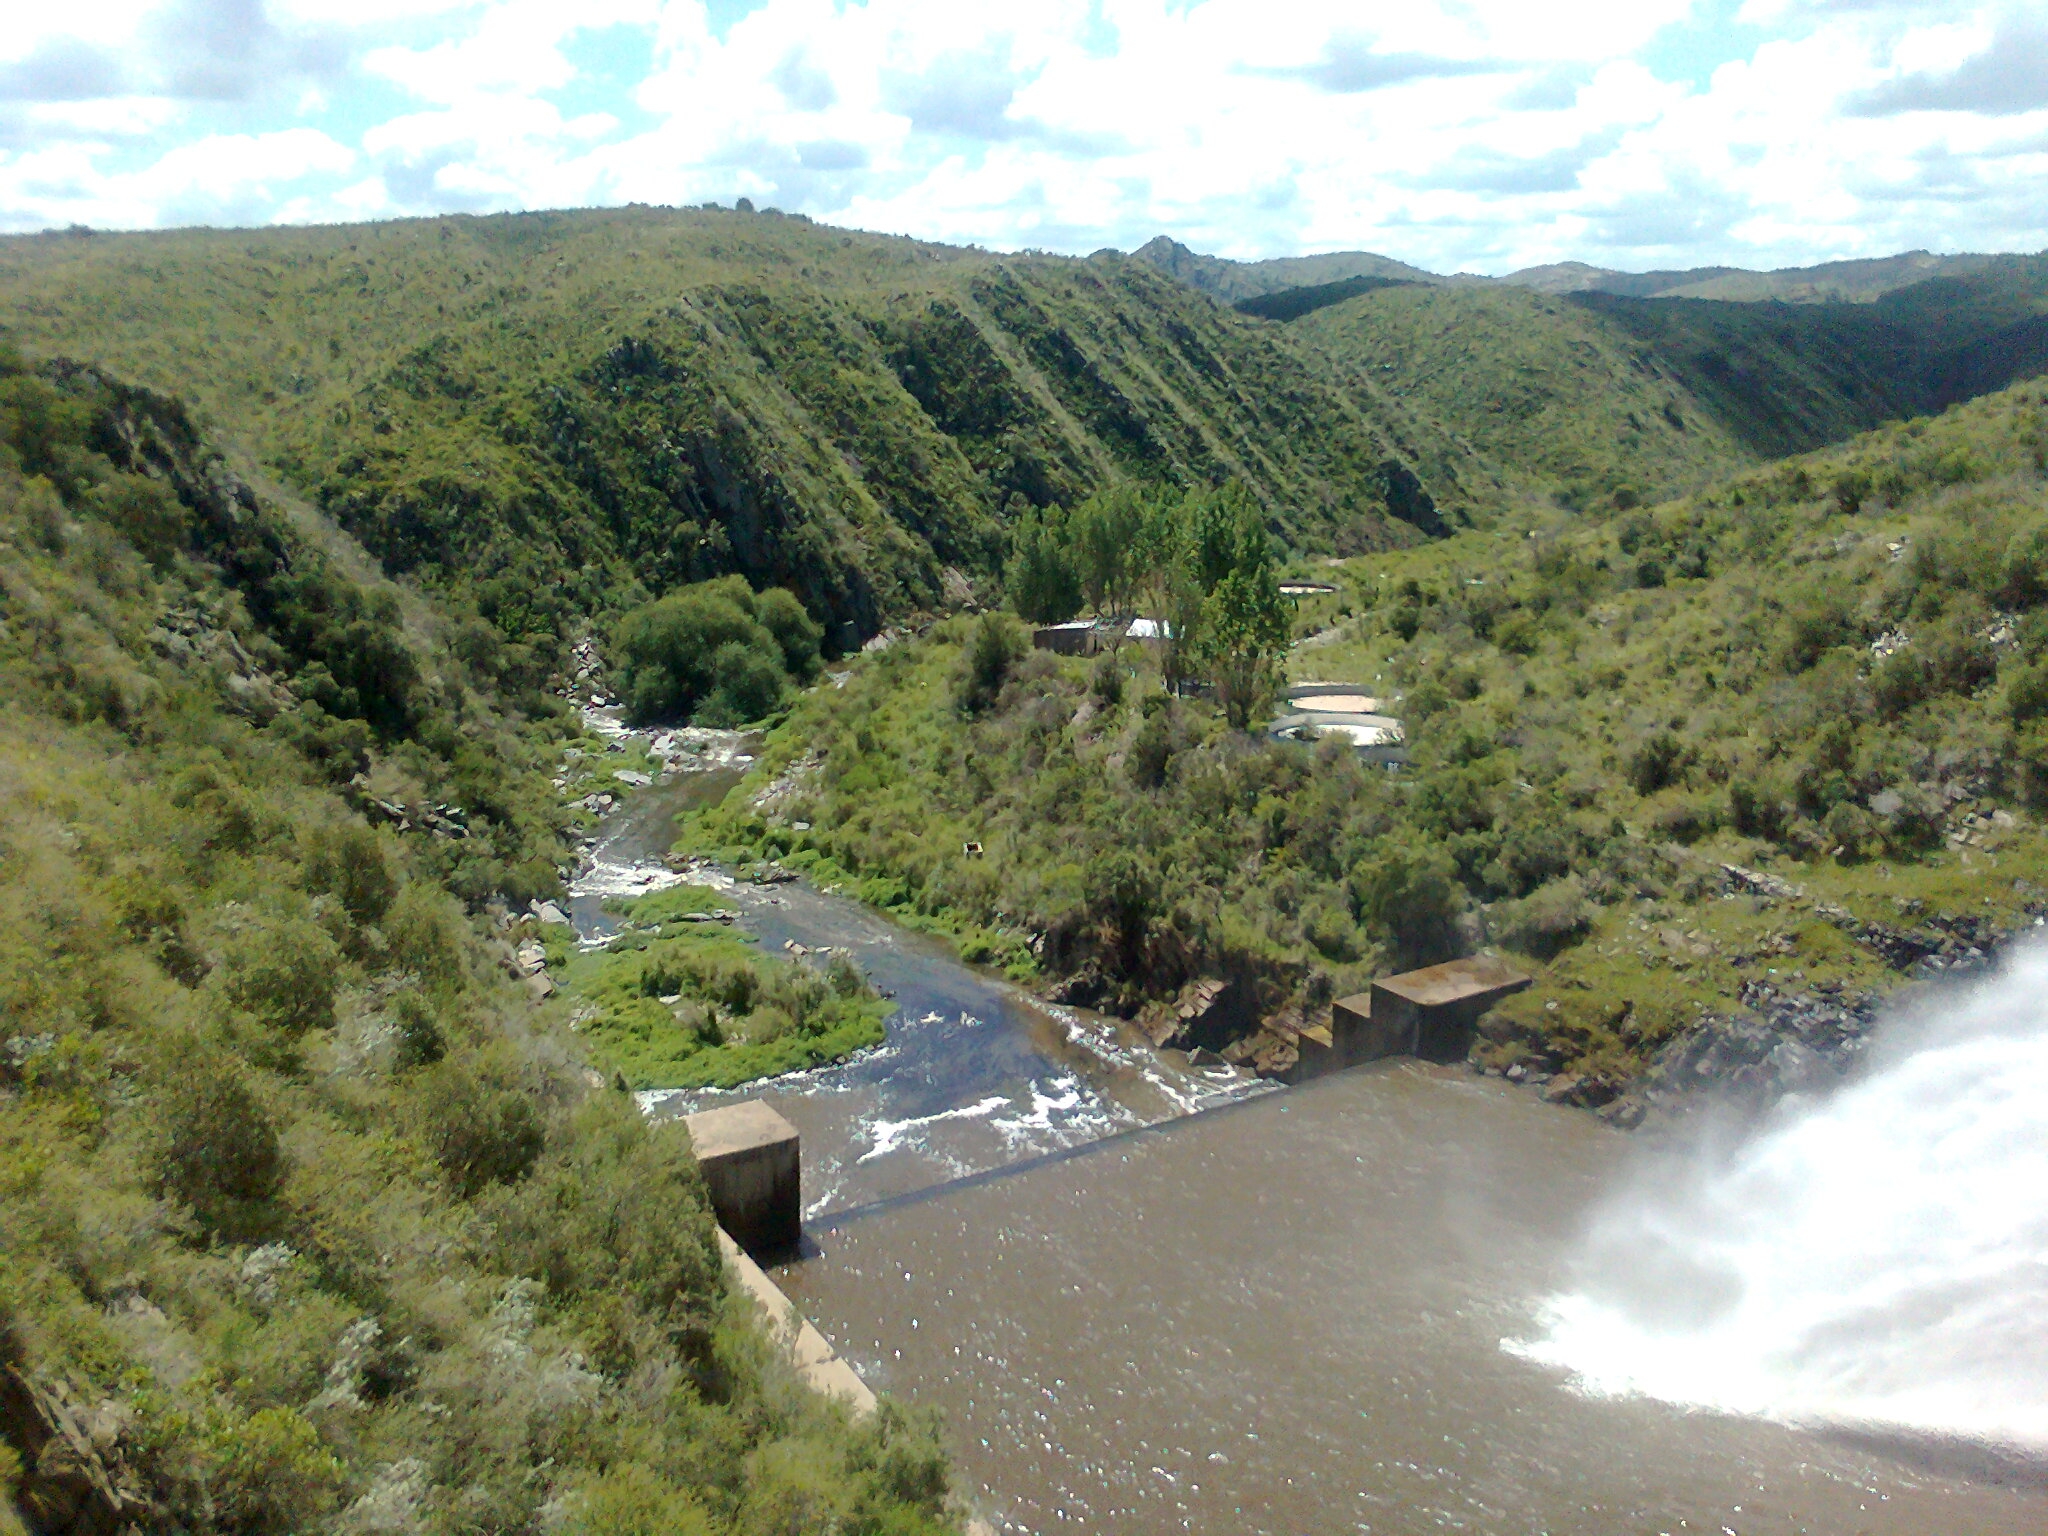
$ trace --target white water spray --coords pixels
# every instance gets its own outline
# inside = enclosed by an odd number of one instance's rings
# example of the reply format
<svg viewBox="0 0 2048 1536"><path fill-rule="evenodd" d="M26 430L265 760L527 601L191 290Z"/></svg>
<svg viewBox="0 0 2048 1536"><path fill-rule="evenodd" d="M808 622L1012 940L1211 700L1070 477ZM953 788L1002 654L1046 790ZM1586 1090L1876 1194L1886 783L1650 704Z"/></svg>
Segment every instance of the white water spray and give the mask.
<svg viewBox="0 0 2048 1536"><path fill-rule="evenodd" d="M1788 1103L1737 1146L1654 1162L1595 1216L1575 1289L1544 1304L1538 1338L1506 1344L1513 1353L1570 1369L1579 1388L1598 1394L1631 1394L1788 1421L1883 1426L2048 1449L2048 945L2015 954L1995 978L1942 995L1926 1016L1888 1024L1861 1076L1818 1104Z"/></svg>

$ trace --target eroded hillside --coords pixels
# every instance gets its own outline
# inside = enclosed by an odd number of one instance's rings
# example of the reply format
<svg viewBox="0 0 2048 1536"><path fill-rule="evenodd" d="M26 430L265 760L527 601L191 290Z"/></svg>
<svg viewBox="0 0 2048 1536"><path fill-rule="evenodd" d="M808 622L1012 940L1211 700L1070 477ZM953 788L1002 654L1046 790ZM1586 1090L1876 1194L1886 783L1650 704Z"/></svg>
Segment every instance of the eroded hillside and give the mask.
<svg viewBox="0 0 2048 1536"><path fill-rule="evenodd" d="M1236 477L1254 489L1286 536L1306 547L1343 552L1414 541L1488 485L1484 469L1370 378L1334 379L1281 331L1243 319L1137 261L1015 258L840 231L768 214L632 209L316 229L25 238L0 243L0 293L20 345L99 361L188 396L283 479L310 494L397 573L413 573L543 666L583 617L679 582L732 571L797 590L843 646L867 637L884 618L938 603L952 569L973 580L1000 568L1006 524L1021 507L1071 501L1117 475L1203 486Z"/></svg>

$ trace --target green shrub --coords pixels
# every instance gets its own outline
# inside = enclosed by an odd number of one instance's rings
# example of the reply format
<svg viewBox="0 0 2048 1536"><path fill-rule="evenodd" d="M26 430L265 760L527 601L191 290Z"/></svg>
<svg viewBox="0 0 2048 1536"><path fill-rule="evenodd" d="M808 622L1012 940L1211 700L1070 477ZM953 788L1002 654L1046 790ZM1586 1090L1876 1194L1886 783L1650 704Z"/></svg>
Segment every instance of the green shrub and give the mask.
<svg viewBox="0 0 2048 1536"><path fill-rule="evenodd" d="M2012 670L2005 692L2005 708L2009 719L2018 727L2048 716L2048 662L2033 662Z"/></svg>
<svg viewBox="0 0 2048 1536"><path fill-rule="evenodd" d="M976 620L969 635L955 689L956 704L964 714L981 714L992 708L1012 670L1028 649L1027 639L1015 621L1002 614L990 612Z"/></svg>
<svg viewBox="0 0 2048 1536"><path fill-rule="evenodd" d="M532 1102L501 1065L487 1058L445 1059L419 1074L416 1089L421 1137L459 1198L472 1198L490 1185L514 1182L526 1174L545 1143L542 1125Z"/></svg>
<svg viewBox="0 0 2048 1536"><path fill-rule="evenodd" d="M1375 932L1384 935L1398 963L1418 966L1448 957L1456 948L1455 923L1462 906L1454 865L1438 845L1395 846L1361 864L1351 875L1350 883L1360 920Z"/></svg>
<svg viewBox="0 0 2048 1536"><path fill-rule="evenodd" d="M1880 838L1880 828L1869 811L1852 801L1844 800L1832 805L1823 819L1822 829L1826 837L1846 859L1854 859L1863 855Z"/></svg>
<svg viewBox="0 0 2048 1536"><path fill-rule="evenodd" d="M180 1040L176 1054L159 1063L153 1104L156 1187L168 1198L190 1208L203 1231L231 1237L245 1236L261 1229L284 1175L284 1158L274 1122L233 1060L201 1041Z"/></svg>
<svg viewBox="0 0 2048 1536"><path fill-rule="evenodd" d="M407 989L394 996L391 1006L394 1029L393 1065L402 1071L431 1065L446 1056L447 1042L431 1004L415 990Z"/></svg>
<svg viewBox="0 0 2048 1536"><path fill-rule="evenodd" d="M716 1529L696 1499L639 1462L620 1464L581 1486L566 1503L566 1517L554 1528L565 1536L711 1536Z"/></svg>
<svg viewBox="0 0 2048 1536"><path fill-rule="evenodd" d="M303 854L308 889L334 895L355 924L366 926L382 922L399 888L377 833L362 822L350 820L327 823L312 828L303 837Z"/></svg>
<svg viewBox="0 0 2048 1536"><path fill-rule="evenodd" d="M343 1484L343 1469L307 1418L288 1408L266 1407L244 1418L217 1414L206 1435L211 1464L207 1469L206 1490L218 1531L256 1536L311 1528L336 1503Z"/></svg>
<svg viewBox="0 0 2048 1536"><path fill-rule="evenodd" d="M1735 778L1730 781L1728 788L1730 821L1736 831L1746 836L1774 840L1782 834L1784 823L1784 809L1779 799L1766 788L1747 778Z"/></svg>
<svg viewBox="0 0 2048 1536"><path fill-rule="evenodd" d="M464 947L466 925L459 906L444 893L417 881L403 885L385 913L383 928L392 964L413 974L431 991L441 995L460 988L465 978ZM552 878L543 894L553 894L560 884Z"/></svg>
<svg viewBox="0 0 2048 1536"><path fill-rule="evenodd" d="M332 1026L341 953L331 937L314 922L294 916L274 916L236 923L227 934L214 978L231 1004L289 1039Z"/></svg>
<svg viewBox="0 0 2048 1536"><path fill-rule="evenodd" d="M760 592L755 601L755 619L777 642L787 674L800 682L809 681L819 670L823 628L787 589L776 587Z"/></svg>
<svg viewBox="0 0 2048 1536"><path fill-rule="evenodd" d="M1796 673L1810 670L1827 650L1847 642L1856 633L1853 618L1843 597L1834 592L1807 599L1795 607L1787 616L1782 647L1783 662L1787 670Z"/></svg>
<svg viewBox="0 0 2048 1536"><path fill-rule="evenodd" d="M2017 609L2033 608L2048 600L2048 522L2038 522L2015 533L2006 545L1999 567L1998 588L2000 599L2009 607Z"/></svg>
<svg viewBox="0 0 2048 1536"><path fill-rule="evenodd" d="M735 576L679 588L656 602L628 612L614 631L612 648L618 669L620 692L636 722L680 720L702 711L728 724L760 718L781 703L790 675L805 676L816 670L819 630L790 595L757 597L743 578Z"/></svg>
<svg viewBox="0 0 2048 1536"><path fill-rule="evenodd" d="M1583 939L1590 931L1599 910L1588 900L1583 883L1575 876L1567 876L1544 885L1521 900L1497 904L1489 916L1489 927L1503 944L1535 958L1549 960L1569 946Z"/></svg>
<svg viewBox="0 0 2048 1536"><path fill-rule="evenodd" d="M711 687L696 708L693 718L700 724L715 727L731 727L764 718L780 706L788 693L788 677L774 656L746 644L728 641L714 653L710 666Z"/></svg>
<svg viewBox="0 0 2048 1536"><path fill-rule="evenodd" d="M1629 756L1628 771L1630 783L1637 795L1647 797L1676 782L1683 776L1689 760L1689 749L1671 731L1663 730L1654 733L1642 741Z"/></svg>
<svg viewBox="0 0 2048 1536"><path fill-rule="evenodd" d="M1114 653L1106 653L1097 660L1091 672L1091 690L1103 710L1112 711L1123 702L1125 675L1124 665Z"/></svg>

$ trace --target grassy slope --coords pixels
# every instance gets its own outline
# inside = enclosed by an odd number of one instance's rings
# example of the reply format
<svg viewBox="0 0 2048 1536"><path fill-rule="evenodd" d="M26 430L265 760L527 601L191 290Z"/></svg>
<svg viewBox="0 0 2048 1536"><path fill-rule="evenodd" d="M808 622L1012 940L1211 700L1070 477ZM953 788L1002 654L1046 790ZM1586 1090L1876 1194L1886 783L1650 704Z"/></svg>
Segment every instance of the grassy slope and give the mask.
<svg viewBox="0 0 2048 1536"><path fill-rule="evenodd" d="M0 895L0 1358L83 1430L33 1460L43 1433L12 1386L0 1407L0 1509L19 1499L32 1529L68 1528L66 1457L103 1472L140 1528L235 1532L329 1529L360 1500L353 1528L759 1531L807 1528L942 1529L943 1477L928 1442L893 1421L855 1429L799 1386L725 1287L700 1183L683 1139L657 1131L590 1077L451 894L538 858L552 879L558 817L544 774L554 727L522 724L458 658L400 632L394 603L335 568L227 471L171 403L63 370L44 380L0 368ZM407 830L363 818L379 796L402 798ZM458 801L468 838L432 806Z"/></svg>
<svg viewBox="0 0 2048 1536"><path fill-rule="evenodd" d="M1369 615L1338 642L1297 657L1297 671L1382 677L1428 700L1414 731L1425 760L1473 729L1511 750L1516 781L1583 824L1610 822L1614 836L1643 844L1660 866L1593 915L1531 992L1507 1006L1511 1050L1533 1047L1584 1070L1625 1078L1652 1047L1706 1008L1727 1009L1746 979L1793 991L1835 984L1851 994L1897 984L1888 937L1909 929L1917 949L1969 942L2021 921L2048 874L2028 693L2045 634L2024 548L2048 523L2048 424L2039 387L2024 386L1742 477L1645 515L1461 538L1416 558L1357 563L1367 591L1386 594L1413 580L1425 594L1414 642ZM1808 894L1797 902L1731 896L1722 861L1776 870ZM1552 917L1537 903L1494 913L1495 930L1540 937ZM1645 589L1633 574L1644 559L1706 573ZM1909 638L1897 661L1879 660L1870 645L1886 634ZM1849 513L1839 486L1863 495Z"/></svg>
<svg viewBox="0 0 2048 1536"><path fill-rule="evenodd" d="M1201 484L1236 474L1255 486L1290 535L1316 548L1360 549L1414 538L1385 515L1385 459L1407 460L1447 506L1484 488L1460 484L1472 466L1433 429L1371 385L1332 382L1281 333L1242 319L1138 262L1017 259L732 212L625 209L329 228L11 239L0 243L0 294L19 345L92 359L191 398L293 486L312 495L397 572L413 571L494 622L503 640L546 652L577 619L640 591L738 569L762 584L789 583L851 643L883 620L938 601L943 566L992 571L1015 501L1069 501L1118 473Z"/></svg>
<svg viewBox="0 0 2048 1536"><path fill-rule="evenodd" d="M1479 453L1516 468L1534 488L1558 487L1580 502L1609 502L1626 486L1640 497L1701 482L1744 462L1743 446L1649 352L1594 313L1561 300L1505 288L1418 288L1384 289L1308 315L1293 326L1347 367L1373 373L1431 417L1453 423Z"/></svg>
<svg viewBox="0 0 2048 1536"><path fill-rule="evenodd" d="M1291 327L1327 350L1340 367L1378 375L1419 412L1461 435L1475 453L1525 476L1526 488L1584 506L1669 496L1754 463L1812 449L1890 420L1931 411L2048 368L2048 262L2013 257L1985 274L1927 281L1863 305L1787 305L1634 298L1595 293L1557 297L1505 287L1389 288L1311 313Z"/></svg>
<svg viewBox="0 0 2048 1536"><path fill-rule="evenodd" d="M1201 705L1102 698L1087 665L1034 655L985 718L963 721L952 703L961 636L953 631L864 660L844 689L819 689L770 743L757 785L779 775L781 790L760 805L738 795L692 834L820 869L870 899L962 936L977 952L1128 1011L1171 996L1188 977L1236 968L1258 980L1267 1012L1308 1011L1382 967L1435 957L1490 935L1540 965L1540 985L1503 1011L1497 1054L1534 1054L1616 1084L1704 1009L1736 1009L1742 982L1882 992L1918 952L1979 942L2048 889L2048 845L2035 819L2048 789L2047 689L2035 660L2048 646L2048 424L2039 387L2024 387L1735 479L1654 510L1593 520L1548 517L1350 562L1345 593L1323 601L1340 624L1294 653L1294 674L1404 692L1416 763L1399 777L1361 772L1346 753L1232 739ZM1771 871L1806 893L1792 900L1739 894L1722 863ZM1895 661L1874 656L1872 642L1903 630L1909 641Z"/></svg>

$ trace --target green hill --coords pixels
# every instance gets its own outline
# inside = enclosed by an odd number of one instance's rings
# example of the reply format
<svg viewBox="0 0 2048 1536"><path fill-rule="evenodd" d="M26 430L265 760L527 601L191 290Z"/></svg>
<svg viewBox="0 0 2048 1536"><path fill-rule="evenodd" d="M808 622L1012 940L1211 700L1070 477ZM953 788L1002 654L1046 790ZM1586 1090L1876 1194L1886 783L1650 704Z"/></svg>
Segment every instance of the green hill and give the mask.
<svg viewBox="0 0 2048 1536"><path fill-rule="evenodd" d="M1573 261L1523 269L1499 278L1502 283L1554 294L1598 291L1633 297L1681 297L1755 302L1770 300L1794 303L1870 302L1896 290L1938 278L1973 276L2027 258L1967 253L1943 256L1915 250L1888 257L1849 260L1768 271L1721 267L1627 273Z"/></svg>
<svg viewBox="0 0 2048 1536"><path fill-rule="evenodd" d="M492 623L535 677L582 618L679 583L734 571L797 591L841 646L859 643L886 619L939 604L950 567L972 580L994 573L1017 509L1073 500L1116 476L1200 485L1241 478L1299 545L1343 552L1412 540L1417 530L1395 518L1412 471L1447 510L1468 501L1486 478L1455 445L1368 380L1333 381L1284 333L1234 315L1138 261L1017 258L830 229L771 214L637 208L309 229L14 238L0 243L0 298L19 346L84 358L185 396L270 472L311 497L388 565Z"/></svg>
<svg viewBox="0 0 2048 1536"><path fill-rule="evenodd" d="M433 609L378 579L345 538L243 481L174 402L81 367L0 365L0 1219L0 1529L239 1532L322 1530L782 1531L786 1529L952 1530L937 1450L893 1412L856 1426L800 1385L726 1278L687 1139L651 1126L583 1063L579 1042L509 974L509 940L543 936L488 897L552 893L568 814L547 780L576 724L512 710Z"/></svg>
<svg viewBox="0 0 2048 1536"><path fill-rule="evenodd" d="M1558 297L1505 286L1386 287L1308 312L1289 327L1322 347L1341 370L1378 374L1386 388L1536 493L1555 492L1570 505L1621 504L1673 494L1742 467L1837 441L1885 421L1919 415L2048 369L2048 259L2017 258L1972 277L1928 280L1865 304L1761 304L1579 293Z"/></svg>
<svg viewBox="0 0 2048 1536"><path fill-rule="evenodd" d="M1537 515L1347 562L1337 594L1306 600L1290 665L1294 678L1347 681L1395 703L1413 762L1398 775L1363 766L1343 742L1298 745L1228 730L1213 703L1163 694L1157 664L1137 647L1095 662L1031 652L967 707L959 680L985 665L982 633L961 624L861 661L845 686L810 695L768 745L758 775L784 785L769 815L740 793L689 833L688 845L767 855L820 874L1068 996L1155 1018L1197 977L1243 977L1267 1019L1300 1024L1375 974L1494 942L1536 968L1538 986L1503 1008L1484 1058L1572 1072L1592 1103L1634 1081L1661 1047L1710 1016L1744 1019L1793 999L1811 1023L1883 997L1924 958L1955 959L2032 919L2048 878L2048 395L2037 383L1717 482L1688 498L1622 513ZM1271 1036L1234 1046L1243 1059L1284 1060Z"/></svg>
<svg viewBox="0 0 2048 1536"><path fill-rule="evenodd" d="M1131 252L1131 259L1149 263L1179 281L1231 304L1295 289L1325 285L1362 277L1435 284L1453 281L1394 259L1368 252L1339 252L1251 261L1238 261L1198 253L1162 234Z"/></svg>

